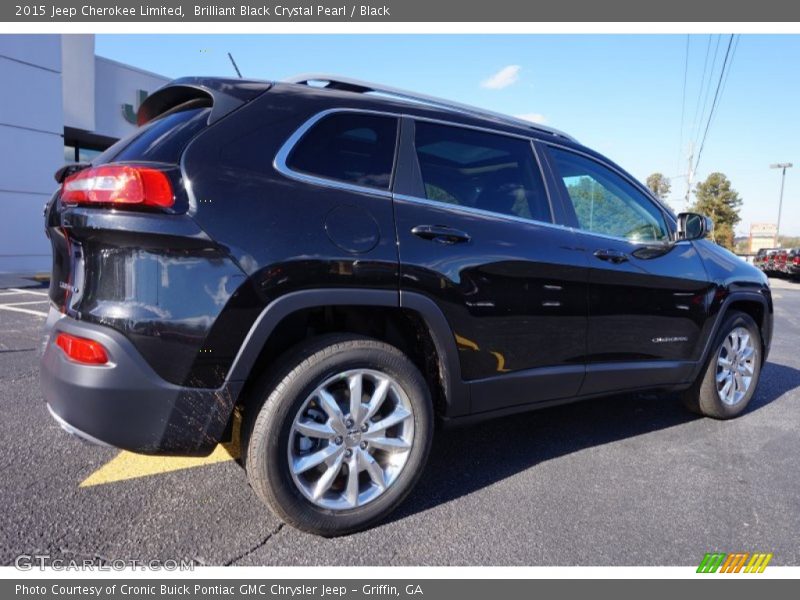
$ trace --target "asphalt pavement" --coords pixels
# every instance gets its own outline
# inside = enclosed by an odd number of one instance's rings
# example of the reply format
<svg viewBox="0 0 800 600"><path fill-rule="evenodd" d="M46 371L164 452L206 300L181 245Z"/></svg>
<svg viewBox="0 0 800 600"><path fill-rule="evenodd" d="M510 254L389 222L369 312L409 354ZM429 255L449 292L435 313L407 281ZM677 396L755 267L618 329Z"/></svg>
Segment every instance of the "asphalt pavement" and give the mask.
<svg viewBox="0 0 800 600"><path fill-rule="evenodd" d="M12 564L19 554L46 554L63 559L191 560L203 565L697 565L706 552L772 552L775 565L800 565L800 477L800 351L800 284L775 283L775 340L756 395L744 416L725 423L688 414L674 396L615 396L501 419L466 428L437 432L430 462L418 487L390 520L368 531L339 539L321 539L282 525L253 495L233 448L221 448L207 460L148 458L85 444L65 434L49 416L39 390L37 354L47 301L42 287L0 288L0 439L4 443L0 455L0 564Z"/></svg>

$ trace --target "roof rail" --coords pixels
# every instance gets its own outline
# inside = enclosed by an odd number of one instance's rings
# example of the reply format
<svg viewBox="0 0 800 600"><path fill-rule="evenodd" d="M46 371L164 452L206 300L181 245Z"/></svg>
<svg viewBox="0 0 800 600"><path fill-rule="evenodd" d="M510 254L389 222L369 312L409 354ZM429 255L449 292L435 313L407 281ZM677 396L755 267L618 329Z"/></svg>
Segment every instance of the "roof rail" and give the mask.
<svg viewBox="0 0 800 600"><path fill-rule="evenodd" d="M366 93L373 92L428 105L456 112L460 112L475 116L494 119L512 125L540 131L565 138L572 141L577 141L573 137L557 129L489 110L449 100L384 85L336 75L320 73L305 73L282 80L287 83L304 84L308 85L312 82L327 82L324 88L360 93Z"/></svg>

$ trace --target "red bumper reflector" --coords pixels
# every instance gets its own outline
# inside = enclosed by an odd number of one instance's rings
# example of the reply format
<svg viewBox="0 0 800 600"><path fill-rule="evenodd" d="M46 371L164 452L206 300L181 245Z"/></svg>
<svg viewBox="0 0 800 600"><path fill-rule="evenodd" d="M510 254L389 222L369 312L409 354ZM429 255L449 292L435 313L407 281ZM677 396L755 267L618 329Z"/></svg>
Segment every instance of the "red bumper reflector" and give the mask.
<svg viewBox="0 0 800 600"><path fill-rule="evenodd" d="M55 344L62 349L69 359L79 363L96 365L105 364L109 361L105 348L98 342L88 339L74 336L64 333L58 333Z"/></svg>
<svg viewBox="0 0 800 600"><path fill-rule="evenodd" d="M169 179L164 172L152 168L127 165L118 165L110 164L81 170L65 179L62 188L62 203L71 204L139 205L158 207L171 207L174 203L174 194Z"/></svg>

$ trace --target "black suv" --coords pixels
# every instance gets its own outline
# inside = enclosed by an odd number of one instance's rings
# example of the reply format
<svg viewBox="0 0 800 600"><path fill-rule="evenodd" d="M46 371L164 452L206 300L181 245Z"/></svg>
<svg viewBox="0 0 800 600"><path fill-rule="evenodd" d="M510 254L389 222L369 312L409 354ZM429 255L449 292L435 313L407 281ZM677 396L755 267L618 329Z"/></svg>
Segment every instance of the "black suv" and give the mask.
<svg viewBox="0 0 800 600"><path fill-rule="evenodd" d="M53 247L52 304L41 370L43 392L52 415L64 428L86 439L142 453L204 455L240 428L243 460L253 490L285 521L304 530L333 536L373 525L401 502L422 474L436 423L461 423L629 390L679 391L691 410L719 419L740 415L752 397L771 341L773 304L765 275L703 237L711 224L701 215L674 214L620 167L557 130L455 103L349 79L318 75L282 82L189 78L176 80L148 97L137 113L141 127L88 164L67 165L55 175L61 187L46 208L46 228Z"/></svg>

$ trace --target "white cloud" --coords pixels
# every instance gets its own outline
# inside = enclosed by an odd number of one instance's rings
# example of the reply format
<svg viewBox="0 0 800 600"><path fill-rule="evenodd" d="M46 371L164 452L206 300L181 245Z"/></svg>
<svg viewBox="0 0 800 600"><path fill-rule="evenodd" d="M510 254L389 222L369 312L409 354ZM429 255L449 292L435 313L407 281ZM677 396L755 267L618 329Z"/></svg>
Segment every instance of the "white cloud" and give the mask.
<svg viewBox="0 0 800 600"><path fill-rule="evenodd" d="M544 124L547 122L547 118L543 114L537 113L527 113L515 115L517 118L533 122L539 124Z"/></svg>
<svg viewBox="0 0 800 600"><path fill-rule="evenodd" d="M521 68L519 65L509 65L504 67L485 80L481 82L481 87L488 89L502 89L514 84L518 81Z"/></svg>

